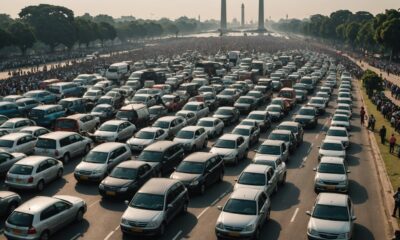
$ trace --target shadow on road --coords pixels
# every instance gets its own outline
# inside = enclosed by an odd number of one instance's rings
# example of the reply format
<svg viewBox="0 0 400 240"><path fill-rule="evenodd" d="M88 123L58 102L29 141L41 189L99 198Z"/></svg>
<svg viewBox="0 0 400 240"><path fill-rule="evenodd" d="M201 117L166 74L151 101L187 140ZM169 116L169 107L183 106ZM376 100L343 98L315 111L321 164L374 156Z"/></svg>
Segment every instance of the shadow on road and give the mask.
<svg viewBox="0 0 400 240"><path fill-rule="evenodd" d="M378 239L380 238L375 238L370 230L364 226L359 224L355 223L354 228L354 235L353 239L372 240Z"/></svg>
<svg viewBox="0 0 400 240"><path fill-rule="evenodd" d="M218 183L208 187L204 196L198 196L200 195L194 193L190 195L191 200L189 206L191 208L205 208L209 206L215 201L219 198L221 197L221 193L225 193L226 191L230 191L234 188L233 187L231 183L226 181L222 181L224 182Z"/></svg>
<svg viewBox="0 0 400 240"><path fill-rule="evenodd" d="M89 195L97 195L99 194L98 189L98 183L82 183L76 182L75 186L75 190L78 192L82 194Z"/></svg>
<svg viewBox="0 0 400 240"><path fill-rule="evenodd" d="M349 180L349 184L350 194L352 201L355 204L361 204L367 201L368 199L369 198L368 193L365 187L361 185L357 182L353 180Z"/></svg>
<svg viewBox="0 0 400 240"><path fill-rule="evenodd" d="M271 220L268 220L262 229L261 233L262 239L269 240L275 240L279 239L280 232L282 231L282 227L281 226L278 222L273 219L269 219Z"/></svg>
<svg viewBox="0 0 400 240"><path fill-rule="evenodd" d="M272 211L282 211L290 208L295 205L299 204L300 189L292 183L288 182L286 182L286 184L282 186L281 187L278 192L271 197L272 201ZM289 197L283 198L280 196L291 196Z"/></svg>

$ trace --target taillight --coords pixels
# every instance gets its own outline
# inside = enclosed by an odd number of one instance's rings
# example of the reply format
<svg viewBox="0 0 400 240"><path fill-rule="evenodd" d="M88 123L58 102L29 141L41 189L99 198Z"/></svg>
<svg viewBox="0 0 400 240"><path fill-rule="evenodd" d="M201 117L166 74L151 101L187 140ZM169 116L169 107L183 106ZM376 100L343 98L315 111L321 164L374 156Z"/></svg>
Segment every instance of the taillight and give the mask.
<svg viewBox="0 0 400 240"><path fill-rule="evenodd" d="M33 227L32 227L28 229L27 233L30 234L36 234L36 229Z"/></svg>
<svg viewBox="0 0 400 240"><path fill-rule="evenodd" d="M58 157L59 153L56 149L54 153L56 157L57 155Z"/></svg>
<svg viewBox="0 0 400 240"><path fill-rule="evenodd" d="M32 183L33 181L33 177L29 177L28 179L28 183Z"/></svg>

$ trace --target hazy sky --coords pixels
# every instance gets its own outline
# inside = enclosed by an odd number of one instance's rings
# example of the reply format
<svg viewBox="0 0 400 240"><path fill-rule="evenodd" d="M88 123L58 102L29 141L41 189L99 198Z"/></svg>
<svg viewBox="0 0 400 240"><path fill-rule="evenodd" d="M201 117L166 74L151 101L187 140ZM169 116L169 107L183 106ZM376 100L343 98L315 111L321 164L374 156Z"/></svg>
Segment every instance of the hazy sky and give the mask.
<svg viewBox="0 0 400 240"><path fill-rule="evenodd" d="M88 12L92 15L103 13L118 17L122 15L132 15L139 18L156 19L163 17L174 18L185 15L189 17L197 17L199 14L203 20L212 18L219 19L220 15L220 0L0 0L0 12L9 14L13 17L16 17L21 9L28 5L36 5L42 3L65 6L73 10L77 16ZM400 9L400 0L265 0L265 17L276 20L284 17L288 14L290 18L303 18L316 13L328 14L333 11L340 9L348 9L354 12L362 10L369 11L375 14L382 12L386 9L391 8ZM258 0L227 0L228 16L229 21L235 17L240 20L240 6L243 2L246 7L246 21L252 19L256 22L258 11Z"/></svg>

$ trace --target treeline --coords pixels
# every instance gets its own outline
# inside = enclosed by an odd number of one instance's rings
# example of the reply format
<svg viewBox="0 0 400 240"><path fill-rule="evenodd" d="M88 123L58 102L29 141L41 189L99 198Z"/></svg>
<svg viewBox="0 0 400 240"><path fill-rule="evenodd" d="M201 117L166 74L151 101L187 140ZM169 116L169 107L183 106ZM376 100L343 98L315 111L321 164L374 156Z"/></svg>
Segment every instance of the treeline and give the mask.
<svg viewBox="0 0 400 240"><path fill-rule="evenodd" d="M218 22L213 20L203 22L186 17L182 17L173 21L165 18L158 20L148 20L136 19L130 16L117 19L107 15L102 15L92 16L87 13L82 16L75 17L73 11L65 7L43 4L36 6L30 6L23 8L19 14L19 18L13 20L8 14L0 14L0 49L10 46L14 46L19 48L23 54L35 44L39 42L48 46L52 52L56 47L61 45L71 50L74 46L85 47L99 40L101 44L107 41L111 41L118 39L123 42L135 41L139 39L159 37L170 35L174 35L191 33L218 28Z"/></svg>
<svg viewBox="0 0 400 240"><path fill-rule="evenodd" d="M354 13L347 10L341 10L331 13L329 17L320 14L312 15L310 18L302 20L296 19L282 20L272 25L275 29L283 31L295 33L326 39L335 43L343 43L347 44L354 49L371 52L380 52L389 51L393 57L398 56L400 49L400 11L391 9L375 16L369 12L361 11Z"/></svg>

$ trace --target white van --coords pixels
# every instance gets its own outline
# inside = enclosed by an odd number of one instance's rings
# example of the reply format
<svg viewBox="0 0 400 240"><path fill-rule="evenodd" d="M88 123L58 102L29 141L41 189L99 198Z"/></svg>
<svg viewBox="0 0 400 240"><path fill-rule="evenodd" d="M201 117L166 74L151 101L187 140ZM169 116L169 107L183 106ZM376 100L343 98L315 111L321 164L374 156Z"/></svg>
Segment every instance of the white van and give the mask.
<svg viewBox="0 0 400 240"><path fill-rule="evenodd" d="M125 62L122 62L118 63L111 64L107 71L106 74L106 78L110 80L120 80L127 75L128 75L130 68L129 64Z"/></svg>

